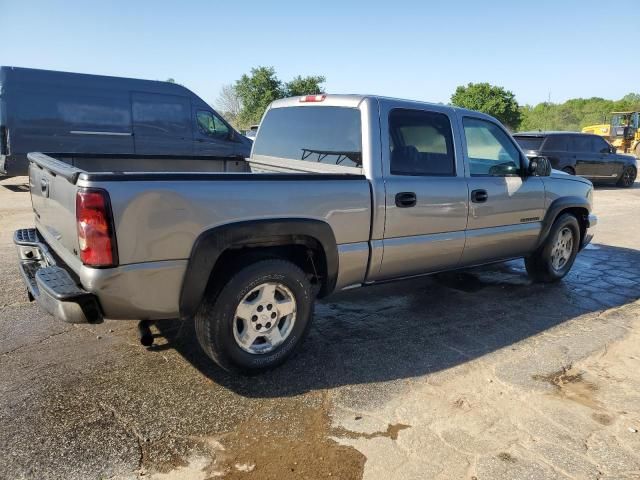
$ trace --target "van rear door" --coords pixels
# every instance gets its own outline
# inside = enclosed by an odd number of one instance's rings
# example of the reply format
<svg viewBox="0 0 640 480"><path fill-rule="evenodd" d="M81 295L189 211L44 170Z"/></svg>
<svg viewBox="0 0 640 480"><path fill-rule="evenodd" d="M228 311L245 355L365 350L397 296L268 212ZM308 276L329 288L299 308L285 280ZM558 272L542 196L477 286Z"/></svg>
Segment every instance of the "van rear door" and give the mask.
<svg viewBox="0 0 640 480"><path fill-rule="evenodd" d="M133 124L135 151L138 154L163 155L193 155L192 129L191 124L191 108L190 99L179 96L149 93L133 92L131 96L133 117Z"/></svg>

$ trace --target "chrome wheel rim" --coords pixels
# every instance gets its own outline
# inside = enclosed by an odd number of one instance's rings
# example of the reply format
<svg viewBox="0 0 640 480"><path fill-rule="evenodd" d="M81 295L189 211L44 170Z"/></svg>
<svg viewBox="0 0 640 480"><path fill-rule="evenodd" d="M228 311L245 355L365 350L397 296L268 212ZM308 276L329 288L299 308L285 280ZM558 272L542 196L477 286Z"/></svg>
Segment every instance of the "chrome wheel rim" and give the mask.
<svg viewBox="0 0 640 480"><path fill-rule="evenodd" d="M255 287L244 297L236 308L233 326L234 337L237 344L242 350L252 354L263 354L271 352L283 343L290 335L295 324L297 307L294 295L284 284L273 282L266 282Z"/></svg>
<svg viewBox="0 0 640 480"><path fill-rule="evenodd" d="M572 230L568 227L564 227L559 231L551 251L551 263L554 270L558 271L565 267L570 260L573 250L574 240Z"/></svg>

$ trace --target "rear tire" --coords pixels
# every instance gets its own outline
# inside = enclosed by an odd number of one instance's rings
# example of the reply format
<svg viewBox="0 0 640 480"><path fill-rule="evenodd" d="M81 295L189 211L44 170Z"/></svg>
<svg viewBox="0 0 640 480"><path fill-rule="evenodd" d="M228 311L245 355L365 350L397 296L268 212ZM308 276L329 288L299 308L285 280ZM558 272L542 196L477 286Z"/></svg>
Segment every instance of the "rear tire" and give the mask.
<svg viewBox="0 0 640 480"><path fill-rule="evenodd" d="M616 184L617 186L625 188L629 188L633 186L637 175L636 169L632 166L626 166L620 178Z"/></svg>
<svg viewBox="0 0 640 480"><path fill-rule="evenodd" d="M226 284L208 291L195 317L195 323L197 338L205 353L221 367L230 372L245 374L257 374L279 366L298 349L309 330L312 318L314 298L309 280L303 271L291 262L279 259L266 259L246 266L237 271Z"/></svg>
<svg viewBox="0 0 640 480"><path fill-rule="evenodd" d="M571 175L575 175L576 174L574 169L571 167L564 167L562 170L562 171Z"/></svg>
<svg viewBox="0 0 640 480"><path fill-rule="evenodd" d="M533 281L546 283L555 282L563 278L570 270L574 262L580 246L580 227L577 219L573 214L565 213L558 217L553 224L545 242L530 256L525 259L526 270Z"/></svg>

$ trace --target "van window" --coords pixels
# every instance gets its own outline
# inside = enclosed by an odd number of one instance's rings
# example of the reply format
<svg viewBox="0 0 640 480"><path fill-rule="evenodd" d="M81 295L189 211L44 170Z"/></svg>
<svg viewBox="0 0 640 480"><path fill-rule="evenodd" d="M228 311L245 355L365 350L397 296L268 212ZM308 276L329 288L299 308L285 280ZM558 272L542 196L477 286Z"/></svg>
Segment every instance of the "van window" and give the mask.
<svg viewBox="0 0 640 480"><path fill-rule="evenodd" d="M493 122L471 117L464 117L463 122L470 167L470 175L475 176L514 176L519 174L520 168L520 152L505 132Z"/></svg>
<svg viewBox="0 0 640 480"><path fill-rule="evenodd" d="M132 107L136 134L156 136L166 135L175 136L191 136L190 120L190 103L188 99L179 96L141 93L135 93L131 95L133 100Z"/></svg>
<svg viewBox="0 0 640 480"><path fill-rule="evenodd" d="M418 110L394 109L389 116L390 154L390 166L391 174L398 175L420 175L424 176L435 175L454 176L454 157L452 133L450 121L445 114Z"/></svg>
<svg viewBox="0 0 640 480"><path fill-rule="evenodd" d="M69 91L53 89L43 91L35 91L20 95L20 101L16 102L16 110L15 117L18 121L19 126L29 128L44 128L48 130L58 128L66 133L73 129L118 132L130 132L131 126L131 110L129 99L107 94L98 96L80 92L69 93Z"/></svg>
<svg viewBox="0 0 640 480"><path fill-rule="evenodd" d="M354 108L307 106L302 107L274 108L269 110L261 124L253 149L253 156L265 156L353 167L362 167L360 110Z"/></svg>
<svg viewBox="0 0 640 480"><path fill-rule="evenodd" d="M229 129L219 118L208 111L198 111L196 115L199 131L205 135L213 137L226 138L229 134Z"/></svg>

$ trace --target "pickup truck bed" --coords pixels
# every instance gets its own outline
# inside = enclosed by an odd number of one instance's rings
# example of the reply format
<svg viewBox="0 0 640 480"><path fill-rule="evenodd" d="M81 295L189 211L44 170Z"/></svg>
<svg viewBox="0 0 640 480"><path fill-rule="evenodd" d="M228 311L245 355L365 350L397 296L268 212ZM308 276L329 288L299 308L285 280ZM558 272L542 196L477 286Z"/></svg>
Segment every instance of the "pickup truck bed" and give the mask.
<svg viewBox="0 0 640 480"><path fill-rule="evenodd" d="M164 319L180 317L181 286L195 244L202 233L229 223L230 216L236 222L278 218L284 220L322 221L331 226L339 253L345 266L336 280L337 288L363 282L367 263L371 206L369 184L364 175L344 174L181 172L128 172L85 171L69 163L38 153L30 153L30 181L38 240L47 251L54 251L59 264L72 271L86 290L99 292L104 317L111 319ZM101 189L109 193L119 264L112 268L94 268L83 265L78 255L79 245L76 222L76 192L82 188ZM255 228L254 235L258 240L262 232ZM331 198L335 191L340 191L340 198Z"/></svg>

